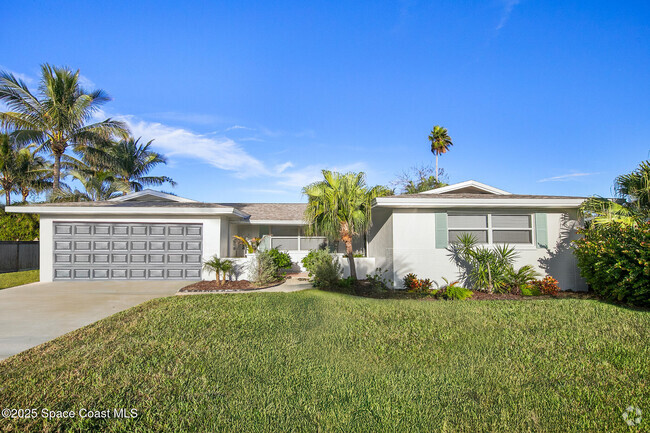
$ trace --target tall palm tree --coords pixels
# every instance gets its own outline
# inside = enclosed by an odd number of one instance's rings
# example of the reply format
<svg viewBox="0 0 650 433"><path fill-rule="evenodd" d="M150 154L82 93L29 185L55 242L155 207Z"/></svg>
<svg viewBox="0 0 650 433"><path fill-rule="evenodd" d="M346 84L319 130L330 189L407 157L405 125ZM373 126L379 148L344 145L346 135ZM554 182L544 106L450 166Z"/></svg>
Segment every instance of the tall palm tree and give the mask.
<svg viewBox="0 0 650 433"><path fill-rule="evenodd" d="M129 130L124 123L110 118L96 123L89 123L103 104L111 100L103 90L85 91L79 84L79 71L43 64L41 68L41 78L37 95L33 95L25 83L7 71L0 72L0 101L4 102L11 111L0 113L0 124L13 127L19 132L22 139L31 140L50 150L54 157L53 174L53 190L60 193L61 157L71 145L76 151L91 143L106 142L116 135L126 137Z"/></svg>
<svg viewBox="0 0 650 433"><path fill-rule="evenodd" d="M29 194L36 193L40 193L51 190L53 185L52 178L52 164L40 155L41 148L33 143L24 148L23 157L20 161L20 175L17 181L17 188L22 197L22 201L26 202Z"/></svg>
<svg viewBox="0 0 650 433"><path fill-rule="evenodd" d="M166 157L150 149L153 139L145 144L140 143L140 138L136 139L131 137L108 146L88 147L84 153L84 158L89 161L114 173L116 178L128 184L131 191L137 192L142 190L144 186L155 185L161 185L168 182L173 186L177 184L172 179L166 176L148 176L149 172L159 165L167 163Z"/></svg>
<svg viewBox="0 0 650 433"><path fill-rule="evenodd" d="M9 134L1 133L0 136L0 187L5 196L6 204L8 207L11 203L11 193L16 191L17 185L17 181L20 175L20 168L22 156L19 149L16 144L15 140Z"/></svg>
<svg viewBox="0 0 650 433"><path fill-rule="evenodd" d="M646 161L642 161L637 169L628 174L618 176L615 180L614 188L618 196L630 201L631 205L639 209L643 209L650 210L650 160Z"/></svg>
<svg viewBox="0 0 650 433"><path fill-rule="evenodd" d="M439 179L438 161L439 155L446 153L453 144L452 140L448 134L448 132L446 128L436 125L432 130L428 137L428 138L431 143L431 152L435 155L436 159L435 176L436 181L440 180Z"/></svg>
<svg viewBox="0 0 650 433"><path fill-rule="evenodd" d="M96 201L109 200L124 194L129 191L129 184L119 179L115 173L107 169L88 164L84 160L75 158L69 155L65 155L62 159L62 167L73 180L77 180L83 188L83 190L78 190L65 186L59 192L53 191L51 201L63 201L67 202L76 201Z"/></svg>
<svg viewBox="0 0 650 433"><path fill-rule="evenodd" d="M308 196L308 204L304 217L307 223L307 233L311 235L320 235L325 236L332 240L342 240L346 247L346 255L349 261L350 273L353 279L357 279L352 242L353 236L366 234L371 226L371 209L373 200L377 197L391 194L390 190L384 186L367 187L364 173L340 173L323 170L323 180L315 182L303 188L302 193Z"/></svg>

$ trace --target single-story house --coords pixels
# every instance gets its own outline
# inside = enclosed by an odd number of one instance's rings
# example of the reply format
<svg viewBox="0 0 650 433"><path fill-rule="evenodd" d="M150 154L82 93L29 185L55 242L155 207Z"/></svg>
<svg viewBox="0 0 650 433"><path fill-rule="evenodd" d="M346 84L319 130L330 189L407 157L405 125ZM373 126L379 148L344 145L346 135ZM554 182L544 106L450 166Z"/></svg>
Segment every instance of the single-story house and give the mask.
<svg viewBox="0 0 650 433"><path fill-rule="evenodd" d="M289 252L295 262L325 242L326 238L305 236L303 216L306 205L301 203L204 203L152 190L144 190L107 201L71 203L50 203L7 207L7 212L36 213L40 214L40 281L67 280L147 279L206 279L210 277L202 269L202 262L213 255L232 258L239 264L249 260L242 244L233 237L262 238L261 248L278 248ZM586 285L580 277L570 245L579 223L578 209L584 197L517 195L474 181L468 181L417 194L407 194L377 198L372 209L373 225L368 235L355 240L355 250L366 256L358 258L358 273L362 276L380 267L397 285L408 272L441 282L443 277L453 281L461 271L450 257L449 246L461 233L471 233L482 243L488 245L507 243L515 247L519 255L517 266L532 264L541 272L555 277L563 289L586 290Z"/></svg>

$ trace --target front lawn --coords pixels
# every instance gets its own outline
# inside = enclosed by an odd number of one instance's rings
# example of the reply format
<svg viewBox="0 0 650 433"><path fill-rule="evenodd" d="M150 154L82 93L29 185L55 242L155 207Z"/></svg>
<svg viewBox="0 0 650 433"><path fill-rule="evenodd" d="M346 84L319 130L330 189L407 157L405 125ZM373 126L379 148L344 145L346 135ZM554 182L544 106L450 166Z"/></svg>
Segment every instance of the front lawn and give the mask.
<svg viewBox="0 0 650 433"><path fill-rule="evenodd" d="M30 270L32 271L27 271L7 273L0 274L0 289L3 289L39 281L39 270Z"/></svg>
<svg viewBox="0 0 650 433"><path fill-rule="evenodd" d="M539 431L630 431L620 415L628 405L639 406L650 418L650 311L637 311L592 300L456 301L379 300L311 290L297 293L181 296L154 300L101 321L0 363L0 407L60 410L135 408L139 416L129 420L104 419L0 420L0 430L151 431L373 431L497 431L508 432ZM649 420L643 420L640 429L647 429Z"/></svg>

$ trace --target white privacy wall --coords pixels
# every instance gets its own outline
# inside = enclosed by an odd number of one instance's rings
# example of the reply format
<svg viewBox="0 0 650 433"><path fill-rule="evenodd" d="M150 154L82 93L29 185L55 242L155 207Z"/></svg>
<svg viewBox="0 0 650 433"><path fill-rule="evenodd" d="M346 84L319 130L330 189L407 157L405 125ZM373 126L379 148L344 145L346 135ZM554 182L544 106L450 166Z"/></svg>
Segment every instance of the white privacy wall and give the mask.
<svg viewBox="0 0 650 433"><path fill-rule="evenodd" d="M172 216L157 217L144 215L130 216L107 215L85 216L81 218L73 215L53 215L40 214L40 282L53 282L53 222L103 222L112 223L119 222L142 223L190 223L203 225L203 260L216 254L222 257L227 256L227 238L222 244L222 234L227 233L228 222L226 218L218 216L208 217L197 217L193 218ZM202 279L210 279L209 275L202 270ZM222 226L226 227L225 232Z"/></svg>
<svg viewBox="0 0 650 433"><path fill-rule="evenodd" d="M443 284L443 276L451 281L459 278L461 271L450 259L450 253L444 248L436 248L435 213L442 210L430 209L394 209L391 217L380 216L376 221L374 217L375 225L369 243L369 257L375 257L377 266L381 263L391 262L393 277L397 287L401 287L401 280L408 273L415 273L420 278L429 278ZM532 265L543 275L550 275L557 279L561 288L565 290L587 290L586 284L579 275L575 258L569 247L571 240L576 238L577 218L574 211L566 212L559 210L543 209L545 210L529 210L531 214L542 212L547 214L548 248L537 248L536 244L530 245L514 245L520 257L514 265L518 267L528 264ZM505 209L491 210L477 210L477 212L508 213ZM390 248L392 236L392 251Z"/></svg>

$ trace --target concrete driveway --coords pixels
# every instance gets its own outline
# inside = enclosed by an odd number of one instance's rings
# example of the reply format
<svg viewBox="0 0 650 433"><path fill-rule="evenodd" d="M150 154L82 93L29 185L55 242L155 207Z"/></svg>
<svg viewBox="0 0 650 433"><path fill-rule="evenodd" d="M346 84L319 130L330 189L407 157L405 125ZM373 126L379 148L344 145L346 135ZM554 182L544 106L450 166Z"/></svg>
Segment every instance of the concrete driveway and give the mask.
<svg viewBox="0 0 650 433"><path fill-rule="evenodd" d="M191 283L184 281L110 281L94 282L64 282L36 283L0 290L0 360L6 358L123 310L127 309L151 299L173 295L179 289Z"/></svg>

